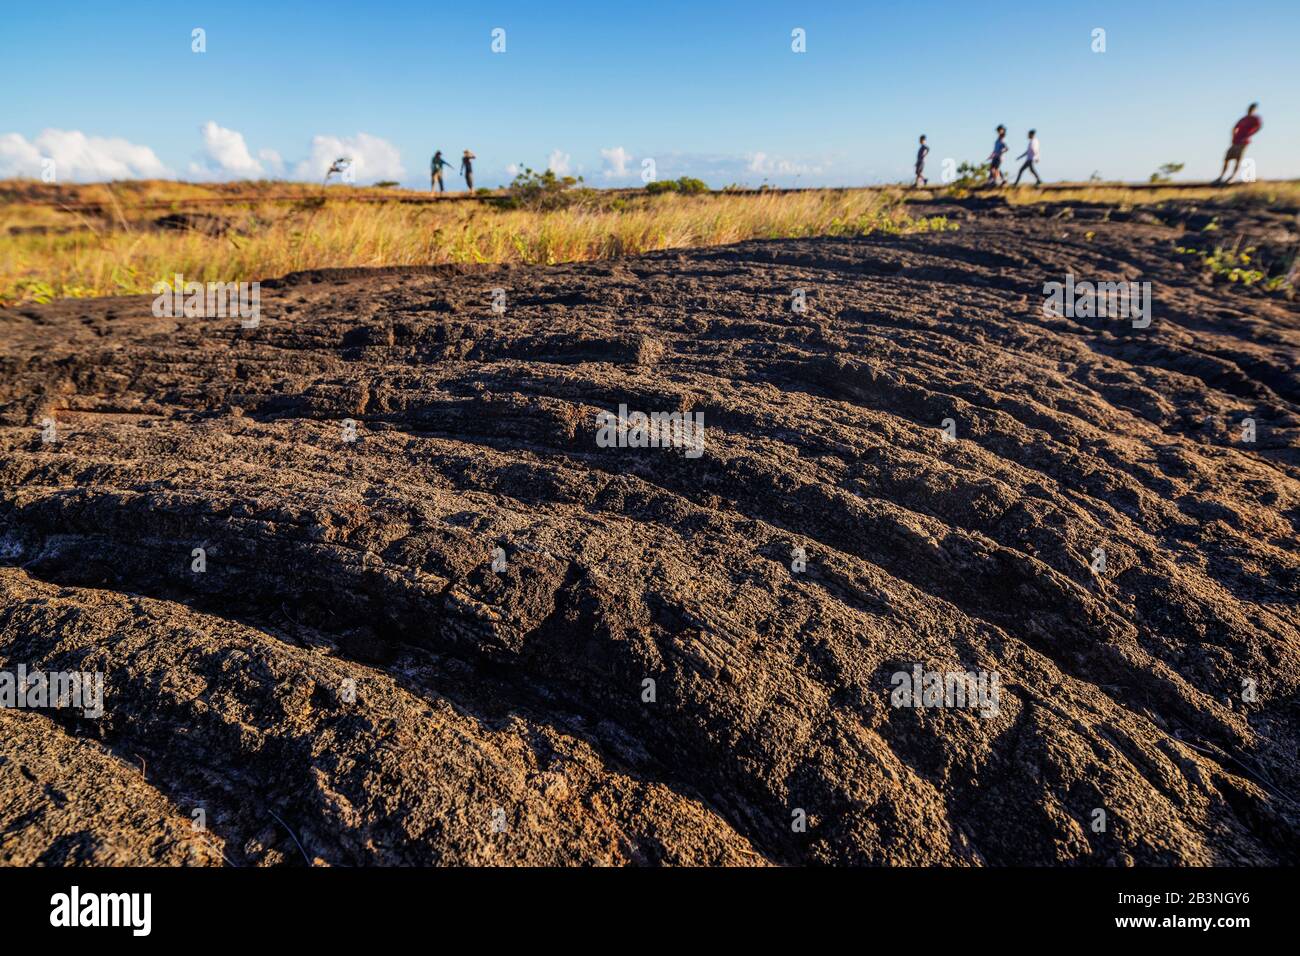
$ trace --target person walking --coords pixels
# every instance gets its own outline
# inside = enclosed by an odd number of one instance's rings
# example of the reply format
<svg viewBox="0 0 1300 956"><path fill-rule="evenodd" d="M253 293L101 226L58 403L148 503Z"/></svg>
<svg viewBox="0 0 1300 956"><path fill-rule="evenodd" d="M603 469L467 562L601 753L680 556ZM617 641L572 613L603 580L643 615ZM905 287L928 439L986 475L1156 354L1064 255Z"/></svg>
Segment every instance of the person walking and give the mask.
<svg viewBox="0 0 1300 956"><path fill-rule="evenodd" d="M1251 103L1245 116L1238 120L1233 129L1231 144L1225 156L1221 173L1215 181L1216 185L1229 183L1239 172L1244 153L1252 138L1262 128L1262 121L1256 114L1258 103ZM1230 161L1235 165L1230 176L1227 172Z"/></svg>
<svg viewBox="0 0 1300 956"><path fill-rule="evenodd" d="M921 135L919 139L919 147L916 158L915 169L915 189L928 184L928 180L923 176L924 164L929 152L929 148L926 144L926 135Z"/></svg>
<svg viewBox="0 0 1300 956"><path fill-rule="evenodd" d="M990 165L988 185L1003 186L1006 182L1001 171L1002 158L1009 148L1006 143L1006 127L1000 124L996 129L997 137L992 152L988 158Z"/></svg>
<svg viewBox="0 0 1300 956"><path fill-rule="evenodd" d="M473 172L472 161L477 158L470 150L466 149L463 154L462 161L460 165L460 173L465 177L467 191L472 193L474 189L473 182Z"/></svg>
<svg viewBox="0 0 1300 956"><path fill-rule="evenodd" d="M445 184L443 176L443 168L451 168L450 164L443 159L440 149L433 154L431 162L431 192L438 191L445 193Z"/></svg>
<svg viewBox="0 0 1300 956"><path fill-rule="evenodd" d="M1040 148L1039 141L1036 135L1036 130L1031 129L1028 134L1028 142L1026 151L1016 158L1025 160L1018 172L1014 185L1018 185L1026 169L1033 175L1036 181L1036 185L1041 186L1042 182L1035 167L1040 155Z"/></svg>

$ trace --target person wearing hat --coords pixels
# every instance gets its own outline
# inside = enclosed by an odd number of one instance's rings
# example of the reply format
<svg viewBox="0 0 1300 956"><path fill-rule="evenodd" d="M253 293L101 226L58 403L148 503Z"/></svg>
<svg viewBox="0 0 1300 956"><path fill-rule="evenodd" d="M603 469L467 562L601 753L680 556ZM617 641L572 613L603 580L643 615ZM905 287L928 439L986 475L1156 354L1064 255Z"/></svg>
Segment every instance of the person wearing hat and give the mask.
<svg viewBox="0 0 1300 956"><path fill-rule="evenodd" d="M460 165L460 173L465 177L467 191L473 193L473 174L472 161L477 157L470 150L466 149L463 154L462 161Z"/></svg>
<svg viewBox="0 0 1300 956"><path fill-rule="evenodd" d="M990 168L989 175L989 184L998 186L1005 185L1005 180L1001 172L1002 157L1009 148L1006 143L1006 126L999 125L996 129L997 137L993 150L989 157Z"/></svg>

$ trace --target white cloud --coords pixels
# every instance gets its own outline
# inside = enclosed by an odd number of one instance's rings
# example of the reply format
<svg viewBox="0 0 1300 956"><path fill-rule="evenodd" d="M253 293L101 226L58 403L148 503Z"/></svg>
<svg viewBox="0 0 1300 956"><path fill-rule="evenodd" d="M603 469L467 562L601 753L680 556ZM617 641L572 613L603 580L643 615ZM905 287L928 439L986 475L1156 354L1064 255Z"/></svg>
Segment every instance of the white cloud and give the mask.
<svg viewBox="0 0 1300 956"><path fill-rule="evenodd" d="M199 128L203 141L202 162L190 164L189 171L192 175L204 178L225 179L248 179L259 178L264 175L264 166L252 157L241 133L220 126L210 119Z"/></svg>
<svg viewBox="0 0 1300 956"><path fill-rule="evenodd" d="M547 168L552 171L558 176L562 176L567 175L570 171L570 155L556 149L549 155Z"/></svg>
<svg viewBox="0 0 1300 956"><path fill-rule="evenodd" d="M294 177L301 180L321 180L335 160L344 157L351 158L356 181L401 180L405 174L399 149L388 141L360 131L356 136L347 138L319 135L312 138L310 157L296 165Z"/></svg>
<svg viewBox="0 0 1300 956"><path fill-rule="evenodd" d="M634 157L621 146L599 150L606 164L604 175L605 179L625 178L628 174L627 167Z"/></svg>
<svg viewBox="0 0 1300 956"><path fill-rule="evenodd" d="M861 174L847 168L832 155L802 157L795 160L785 159L764 153L732 154L706 153L688 153L676 151L648 151L646 155L655 161L657 179L665 180L688 176L701 179L715 189L730 185L757 186L765 180L773 185L839 185L834 179L848 175L848 182L859 181ZM634 159L629 165L629 180L634 180L640 164Z"/></svg>
<svg viewBox="0 0 1300 956"><path fill-rule="evenodd" d="M275 149L263 148L258 151L258 158L265 166L269 170L276 175L282 175L284 171L284 164L280 155Z"/></svg>
<svg viewBox="0 0 1300 956"><path fill-rule="evenodd" d="M505 168L505 172L512 177L516 176L522 169L515 163L508 163Z"/></svg>
<svg viewBox="0 0 1300 956"><path fill-rule="evenodd" d="M0 135L0 177L41 177L43 159L54 159L57 181L111 180L170 177L172 173L148 147L131 143L125 139L88 136L84 132L46 129L30 142L19 133Z"/></svg>
<svg viewBox="0 0 1300 956"><path fill-rule="evenodd" d="M818 175L825 171L826 167L822 164L813 164L794 161L778 157L772 157L762 152L755 152L747 156L748 164L747 171L755 174L784 176L797 175Z"/></svg>
<svg viewBox="0 0 1300 956"><path fill-rule="evenodd" d="M0 174L6 177L21 176L39 176L41 171L41 151L17 132L0 136Z"/></svg>

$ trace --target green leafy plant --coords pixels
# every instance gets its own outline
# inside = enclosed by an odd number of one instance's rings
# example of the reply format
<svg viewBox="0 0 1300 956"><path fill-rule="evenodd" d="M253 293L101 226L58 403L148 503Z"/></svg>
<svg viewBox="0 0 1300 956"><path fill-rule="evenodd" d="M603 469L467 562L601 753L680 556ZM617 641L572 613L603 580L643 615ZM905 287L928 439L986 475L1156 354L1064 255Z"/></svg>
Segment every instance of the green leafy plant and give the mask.
<svg viewBox="0 0 1300 956"><path fill-rule="evenodd" d="M7 307L23 302L47 304L58 298L86 298L101 294L96 290L78 285L61 284L57 286L44 280L28 279L19 279L7 288L0 288L0 307Z"/></svg>
<svg viewBox="0 0 1300 956"><path fill-rule="evenodd" d="M1248 287L1257 285L1269 292L1281 291L1292 287L1288 275L1270 276L1267 270L1260 268L1256 247L1248 246L1242 249L1239 240L1230 247L1216 245L1212 250L1193 247L1177 246L1175 252L1198 257L1207 275L1214 279Z"/></svg>
<svg viewBox="0 0 1300 956"><path fill-rule="evenodd" d="M865 236L877 232L888 234L958 231L960 225L943 216L922 217L916 218L892 215L888 209L851 218L834 217L823 231L828 236Z"/></svg>

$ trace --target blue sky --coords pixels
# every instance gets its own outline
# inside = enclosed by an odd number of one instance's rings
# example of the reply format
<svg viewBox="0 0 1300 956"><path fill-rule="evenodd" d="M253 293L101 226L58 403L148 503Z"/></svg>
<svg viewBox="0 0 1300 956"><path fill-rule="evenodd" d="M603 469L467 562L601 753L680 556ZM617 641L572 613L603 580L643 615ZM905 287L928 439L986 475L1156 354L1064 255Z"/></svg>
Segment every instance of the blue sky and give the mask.
<svg viewBox="0 0 1300 956"><path fill-rule="evenodd" d="M1249 150L1261 178L1300 178L1300 2L1263 0L1247 4L1191 2L902 3L636 2L569 3L223 2L29 3L7 5L0 31L0 175L39 175L38 158L54 156L64 180L152 174L204 180L250 176L316 178L335 153L357 156L359 181L389 178L427 188L428 157L436 145L454 162L466 146L476 153L479 186L509 181L511 164L560 167L596 185L636 184L645 158L654 158L658 178L697 175L711 184L852 185L905 179L921 132L929 136L932 179L945 159L982 160L999 122L1008 125L1015 156L1029 126L1038 128L1046 179L1145 179L1161 162L1186 162L1183 179L1215 176L1233 123L1255 99L1265 124ZM191 52L191 30L206 30L206 53ZM806 53L791 52L792 29L806 30ZM505 29L506 53L493 54L491 31ZM1106 30L1106 52L1092 52L1094 28Z"/></svg>

